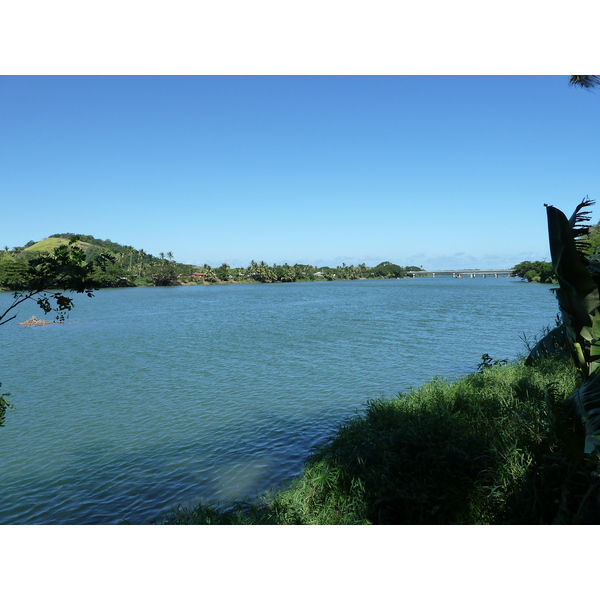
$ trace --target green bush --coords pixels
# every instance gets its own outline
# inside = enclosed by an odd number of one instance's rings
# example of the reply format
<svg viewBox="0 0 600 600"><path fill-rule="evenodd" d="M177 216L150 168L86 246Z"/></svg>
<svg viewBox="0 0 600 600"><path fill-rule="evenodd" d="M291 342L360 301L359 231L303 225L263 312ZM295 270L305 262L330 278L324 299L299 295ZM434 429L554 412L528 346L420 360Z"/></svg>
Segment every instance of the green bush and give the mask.
<svg viewBox="0 0 600 600"><path fill-rule="evenodd" d="M0 288L7 288L11 290L17 290L26 288L28 277L28 265L26 261L22 260L17 260L5 259L0 261Z"/></svg>
<svg viewBox="0 0 600 600"><path fill-rule="evenodd" d="M539 261L531 262L529 261L525 261L518 264L513 267L513 272L515 276L526 279L530 282L553 283L557 283L556 277L551 262Z"/></svg>

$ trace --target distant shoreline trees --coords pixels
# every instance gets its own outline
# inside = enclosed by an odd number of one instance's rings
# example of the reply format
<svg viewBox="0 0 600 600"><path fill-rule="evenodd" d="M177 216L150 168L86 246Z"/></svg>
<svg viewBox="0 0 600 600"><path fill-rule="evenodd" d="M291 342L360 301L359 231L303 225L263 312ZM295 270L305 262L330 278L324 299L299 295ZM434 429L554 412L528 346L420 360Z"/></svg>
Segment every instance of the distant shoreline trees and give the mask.
<svg viewBox="0 0 600 600"><path fill-rule="evenodd" d="M514 276L525 279L529 282L548 283L557 283L556 277L553 270L552 263L543 261L524 261L512 267Z"/></svg>
<svg viewBox="0 0 600 600"><path fill-rule="evenodd" d="M32 260L38 259L77 236L77 246L88 263L92 264L101 256L110 257L111 261L105 261L102 269L93 267L90 278L96 288L149 286L165 286L193 284L244 283L285 283L301 281L327 281L384 278L404 278L408 270L424 270L420 267L408 266L404 267L387 261L382 262L373 267L368 267L363 263L356 265L341 264L336 267L286 263L282 265L251 261L247 267L232 267L226 263L214 268L206 264L202 266L179 263L173 260L173 252L160 252L157 257L133 246L117 244L108 239L102 240L89 235L77 235L67 233L53 235L37 243L32 240L25 246L0 251L0 288L14 291L27 288L29 278L29 267Z"/></svg>

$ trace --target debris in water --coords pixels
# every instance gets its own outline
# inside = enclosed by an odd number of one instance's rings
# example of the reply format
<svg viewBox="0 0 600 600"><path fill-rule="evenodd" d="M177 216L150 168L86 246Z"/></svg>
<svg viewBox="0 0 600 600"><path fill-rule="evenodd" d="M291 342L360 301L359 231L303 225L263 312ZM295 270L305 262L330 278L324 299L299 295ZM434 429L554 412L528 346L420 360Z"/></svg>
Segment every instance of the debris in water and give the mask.
<svg viewBox="0 0 600 600"><path fill-rule="evenodd" d="M35 326L33 325L38 326L50 324L60 323L60 321L53 321L55 322L46 321L42 319L38 319L34 316L31 317L31 318L24 322L18 324L26 327Z"/></svg>

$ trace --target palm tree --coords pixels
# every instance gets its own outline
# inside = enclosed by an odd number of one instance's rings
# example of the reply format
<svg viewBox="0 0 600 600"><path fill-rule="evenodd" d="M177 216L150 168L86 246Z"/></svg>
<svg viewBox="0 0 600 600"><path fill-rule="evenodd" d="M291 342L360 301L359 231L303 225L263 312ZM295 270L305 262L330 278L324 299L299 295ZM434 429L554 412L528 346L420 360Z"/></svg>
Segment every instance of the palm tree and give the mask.
<svg viewBox="0 0 600 600"><path fill-rule="evenodd" d="M258 267L258 264L253 260L252 259L246 270L249 277L253 277L253 276L256 271Z"/></svg>
<svg viewBox="0 0 600 600"><path fill-rule="evenodd" d="M128 246L126 247L129 255L129 271L133 270L132 269L132 257L135 250L132 246Z"/></svg>
<svg viewBox="0 0 600 600"><path fill-rule="evenodd" d="M231 270L230 266L226 263L222 263L222 265L216 269L215 268L215 273L220 280L223 281L228 281L230 277L231 271Z"/></svg>
<svg viewBox="0 0 600 600"><path fill-rule="evenodd" d="M137 276L141 277L142 275L143 260L145 256L145 253L143 249L140 249L139 252L140 261L139 266L139 275Z"/></svg>
<svg viewBox="0 0 600 600"><path fill-rule="evenodd" d="M205 263L202 268L205 276L205 280L212 280L216 278L216 274L211 266Z"/></svg>
<svg viewBox="0 0 600 600"><path fill-rule="evenodd" d="M586 89L591 89L597 86L600 86L600 76L596 75L574 75L570 77L569 84L574 86L579 87Z"/></svg>
<svg viewBox="0 0 600 600"><path fill-rule="evenodd" d="M169 260L173 260L173 253L169 251L169 252L166 253L167 259Z"/></svg>

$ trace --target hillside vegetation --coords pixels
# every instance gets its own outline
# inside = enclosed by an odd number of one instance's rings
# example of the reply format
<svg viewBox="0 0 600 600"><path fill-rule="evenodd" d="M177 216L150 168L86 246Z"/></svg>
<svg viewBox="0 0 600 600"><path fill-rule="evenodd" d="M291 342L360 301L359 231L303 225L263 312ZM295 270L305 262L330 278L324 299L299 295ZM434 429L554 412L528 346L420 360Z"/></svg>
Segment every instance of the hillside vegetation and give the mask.
<svg viewBox="0 0 600 600"><path fill-rule="evenodd" d="M108 239L102 240L89 235L76 235L69 232L53 235L38 242L32 240L22 247L6 248L0 254L0 287L13 290L21 289L27 281L29 264L31 260L45 253L53 252L74 237L78 238L77 246L84 250L86 261L92 262L101 256L106 256L111 260L95 272L95 287L114 287L148 285L169 285L219 283L275 283L301 281L325 281L374 278L404 278L408 270L419 271L421 267L411 266L403 267L385 260L372 268L360 263L356 266L343 264L335 267L299 264L269 265L263 261L251 261L247 267L232 267L225 263L215 268L207 264L200 266L176 262L171 252L160 252L158 257L131 246L119 244Z"/></svg>
<svg viewBox="0 0 600 600"><path fill-rule="evenodd" d="M50 237L28 246L26 246L23 251L27 253L41 253L50 252L62 245L69 243L69 237ZM78 242L77 246L85 250L87 250L91 245L85 242Z"/></svg>

